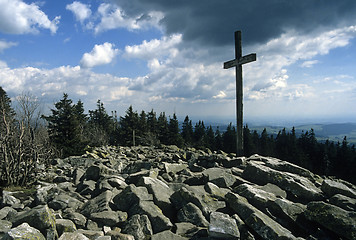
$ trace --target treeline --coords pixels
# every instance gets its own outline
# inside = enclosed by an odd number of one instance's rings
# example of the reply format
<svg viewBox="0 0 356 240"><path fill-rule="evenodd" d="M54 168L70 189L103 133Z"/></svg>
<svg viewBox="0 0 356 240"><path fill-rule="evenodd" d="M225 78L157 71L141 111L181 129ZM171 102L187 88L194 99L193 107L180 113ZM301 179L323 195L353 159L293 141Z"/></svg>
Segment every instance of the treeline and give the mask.
<svg viewBox="0 0 356 240"><path fill-rule="evenodd" d="M124 116L118 116L115 111L109 114L100 100L97 101L96 109L90 110L87 115L84 110L84 104L80 100L75 103L69 98L68 94L63 94L62 99L55 103L49 115L42 115L39 120L37 108L32 107L32 115L28 116L26 120L19 114L12 110L10 100L1 88L0 94L1 112L0 126L1 162L1 180L7 184L24 183L26 179L21 171L20 166L27 166L30 173L35 163L43 163L53 156L64 157L83 154L87 146L119 145L124 146L142 145L157 146L161 144L168 145L175 145L179 147L192 147L200 149L209 149L213 151L221 150L228 153L236 152L236 131L231 122L225 130L213 130L212 126L206 126L202 120L193 124L187 115L181 125L178 120L176 115L168 116L163 112L157 114L153 109L149 112L142 111L138 114L131 105L126 111ZM249 156L256 153L265 156L271 156L297 164L321 175L334 175L356 184L356 157L355 146L350 146L345 137L342 143L327 142L318 142L312 129L303 133L297 138L294 127L290 133L283 129L276 135L269 135L265 128L261 134L251 130L245 125L244 130L244 155ZM8 160L11 152L15 152L19 157L12 162ZM19 146L27 146L26 151L16 152ZM12 119L12 128L8 129L8 119ZM35 102L33 97L28 100L27 104ZM39 123L44 120L44 125ZM13 162L17 163L12 167Z"/></svg>

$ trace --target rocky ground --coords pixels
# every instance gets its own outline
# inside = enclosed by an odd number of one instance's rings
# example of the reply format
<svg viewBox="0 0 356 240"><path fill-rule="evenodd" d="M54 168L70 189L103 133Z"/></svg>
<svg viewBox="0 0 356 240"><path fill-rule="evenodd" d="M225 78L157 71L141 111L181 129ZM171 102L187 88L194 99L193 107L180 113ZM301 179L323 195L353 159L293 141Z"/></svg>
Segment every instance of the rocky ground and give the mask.
<svg viewBox="0 0 356 240"><path fill-rule="evenodd" d="M160 148L148 147L104 147L88 152L84 156L53 160L51 168L40 172L41 178L33 194L3 191L0 200L0 239L123 239L127 240L214 239L356 239L356 187L346 181L321 177L301 167L273 158L254 155L248 158L238 157L220 152L215 153L192 149L181 150L174 146L165 146Z"/></svg>

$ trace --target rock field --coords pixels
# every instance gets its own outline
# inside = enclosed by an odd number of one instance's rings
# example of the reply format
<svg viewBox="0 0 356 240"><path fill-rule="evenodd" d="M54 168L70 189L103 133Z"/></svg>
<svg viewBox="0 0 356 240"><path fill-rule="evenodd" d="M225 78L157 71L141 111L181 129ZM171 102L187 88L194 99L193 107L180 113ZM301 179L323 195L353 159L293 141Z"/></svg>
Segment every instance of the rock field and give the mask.
<svg viewBox="0 0 356 240"><path fill-rule="evenodd" d="M309 239L341 239L356 240L356 187L350 183L337 179L322 177L296 165L274 158L256 155L246 158L224 153L189 149L180 149L174 146L163 146L159 148L138 146L139 147L104 147L93 149L82 156L71 157L64 159L55 159L49 169L43 169L38 173L41 180L37 182L36 191L31 194L18 191L11 192L3 190L0 199L0 239L56 239L65 240L73 239L172 240L197 239L269 239Z"/></svg>

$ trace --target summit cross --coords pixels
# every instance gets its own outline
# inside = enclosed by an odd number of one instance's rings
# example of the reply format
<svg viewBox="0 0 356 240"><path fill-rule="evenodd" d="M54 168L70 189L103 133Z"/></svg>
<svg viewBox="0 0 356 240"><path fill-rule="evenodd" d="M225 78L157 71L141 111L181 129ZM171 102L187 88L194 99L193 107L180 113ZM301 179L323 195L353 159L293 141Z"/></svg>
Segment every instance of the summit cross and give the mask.
<svg viewBox="0 0 356 240"><path fill-rule="evenodd" d="M241 31L235 31L235 59L228 61L224 63L224 69L228 69L232 67L236 67L236 105L237 125L237 129L236 148L237 146L236 152L238 156L243 156L243 88L242 69L242 65L251 62L256 61L256 52L242 57Z"/></svg>

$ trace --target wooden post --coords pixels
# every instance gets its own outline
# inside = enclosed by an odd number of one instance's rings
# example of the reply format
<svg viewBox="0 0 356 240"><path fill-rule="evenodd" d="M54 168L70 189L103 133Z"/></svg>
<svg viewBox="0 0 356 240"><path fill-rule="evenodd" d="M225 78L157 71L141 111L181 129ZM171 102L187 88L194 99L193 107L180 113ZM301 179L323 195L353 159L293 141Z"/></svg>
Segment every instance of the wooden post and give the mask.
<svg viewBox="0 0 356 240"><path fill-rule="evenodd" d="M236 105L237 125L236 123L237 129L236 145L237 147L237 155L239 156L243 155L243 93L242 72L242 66L241 64L237 64L235 70L236 68ZM241 31L236 31L235 34L235 59L240 59L242 55L241 38Z"/></svg>
<svg viewBox="0 0 356 240"><path fill-rule="evenodd" d="M236 67L236 105L237 125L236 123L237 128L236 147L237 147L236 152L238 156L243 156L243 86L242 69L242 65L249 62L256 61L256 55L255 53L244 56L242 54L241 31L235 31L235 59L224 63L224 70L232 67Z"/></svg>

